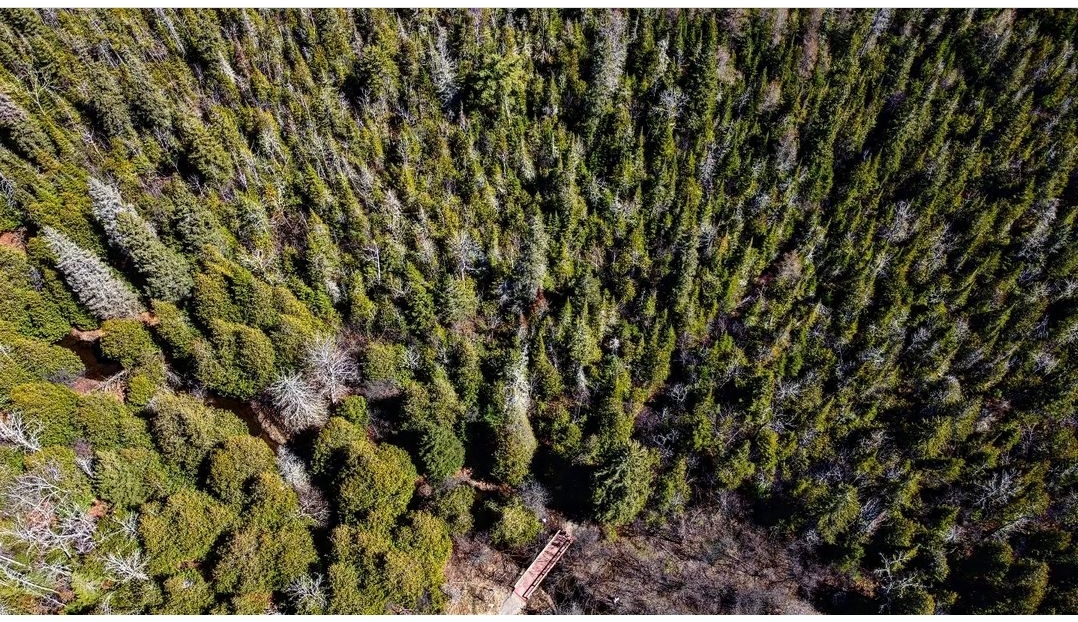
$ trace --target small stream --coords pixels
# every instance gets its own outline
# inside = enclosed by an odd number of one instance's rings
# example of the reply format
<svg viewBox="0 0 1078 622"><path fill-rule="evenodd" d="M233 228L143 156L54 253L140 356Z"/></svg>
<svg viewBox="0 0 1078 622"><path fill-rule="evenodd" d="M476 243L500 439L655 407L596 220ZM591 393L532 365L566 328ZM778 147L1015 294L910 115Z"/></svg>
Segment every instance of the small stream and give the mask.
<svg viewBox="0 0 1078 622"><path fill-rule="evenodd" d="M96 339L90 340L81 338L73 331L56 344L76 354L85 367L84 378L96 381L104 381L124 370L120 364L103 358ZM207 405L231 412L244 422L250 434L264 440L275 453L281 443L271 437L263 425L253 402L210 394L203 400Z"/></svg>
<svg viewBox="0 0 1078 622"><path fill-rule="evenodd" d="M118 363L101 359L96 339L92 341L82 339L72 331L56 344L71 351L79 357L85 368L84 377L91 380L103 381L122 371L122 366Z"/></svg>
<svg viewBox="0 0 1078 622"><path fill-rule="evenodd" d="M241 419L246 425L250 434L263 440L276 453L281 443L274 439L262 423L261 418L252 401L244 401L234 398L223 397L214 395L208 395L205 400L206 405L231 412Z"/></svg>

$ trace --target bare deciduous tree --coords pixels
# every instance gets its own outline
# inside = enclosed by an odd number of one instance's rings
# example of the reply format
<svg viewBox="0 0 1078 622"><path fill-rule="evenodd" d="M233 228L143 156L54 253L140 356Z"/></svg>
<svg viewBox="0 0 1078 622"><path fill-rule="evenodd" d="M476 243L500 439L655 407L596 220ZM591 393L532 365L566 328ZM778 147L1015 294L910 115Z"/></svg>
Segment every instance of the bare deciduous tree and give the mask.
<svg viewBox="0 0 1078 622"><path fill-rule="evenodd" d="M874 571L879 585L879 594L881 601L880 612L889 613L894 600L908 590L923 587L923 582L917 574L902 571L905 565L913 556L910 552L896 554L890 557L880 554L884 566Z"/></svg>
<svg viewBox="0 0 1078 622"><path fill-rule="evenodd" d="M300 374L293 373L281 376L276 382L269 386L267 390L275 408L278 420L288 431L295 432L314 427L320 427L325 424L328 418L327 404L319 390Z"/></svg>
<svg viewBox="0 0 1078 622"><path fill-rule="evenodd" d="M306 358L306 371L311 383L319 387L321 394L332 402L336 402L348 393L348 384L355 382L358 377L358 369L353 359L334 336L327 336L316 340L307 351Z"/></svg>
<svg viewBox="0 0 1078 622"><path fill-rule="evenodd" d="M595 79L598 100L605 102L614 94L624 71L629 39L626 35L627 25L627 19L624 11L613 10L604 12L604 19L600 27L600 35L597 45L598 61Z"/></svg>
<svg viewBox="0 0 1078 622"><path fill-rule="evenodd" d="M116 553L109 553L106 558L105 565L106 569L113 573L121 582L143 581L148 580L149 576L147 572L147 562L142 556L141 551L136 549L132 552L125 555L120 555Z"/></svg>
<svg viewBox="0 0 1078 622"><path fill-rule="evenodd" d="M304 575L298 578L289 585L285 591L292 601L298 611L303 612L321 613L327 605L327 597L323 585L323 576L317 573L312 575Z"/></svg>
<svg viewBox="0 0 1078 622"><path fill-rule="evenodd" d="M451 252L461 279L468 273L475 272L479 263L483 258L482 248L465 229L459 229L453 235L449 243Z"/></svg>
<svg viewBox="0 0 1078 622"><path fill-rule="evenodd" d="M329 505L322 491L311 482L306 466L300 458L285 446L281 446L278 450L277 457L277 465L282 478L296 491L302 513L312 519L316 524L324 526L328 523L329 515Z"/></svg>
<svg viewBox="0 0 1078 622"><path fill-rule="evenodd" d="M38 599L38 604L49 611L62 606L58 596L70 583L72 570L68 565L58 561L96 549L95 535L97 520L77 493L78 485L73 479L81 476L67 473L54 461L47 461L5 482L0 493L0 521L4 525L0 532L0 583L7 583Z"/></svg>
<svg viewBox="0 0 1078 622"><path fill-rule="evenodd" d="M0 412L0 442L11 444L30 452L40 451L41 447L40 435L42 430L40 425L36 422L25 420L20 412L12 411L5 414Z"/></svg>
<svg viewBox="0 0 1078 622"><path fill-rule="evenodd" d="M976 488L981 492L975 500L975 504L982 509L997 505L1003 505L1017 494L1022 486L1021 476L1015 469L1006 469L995 473L985 481L977 483Z"/></svg>

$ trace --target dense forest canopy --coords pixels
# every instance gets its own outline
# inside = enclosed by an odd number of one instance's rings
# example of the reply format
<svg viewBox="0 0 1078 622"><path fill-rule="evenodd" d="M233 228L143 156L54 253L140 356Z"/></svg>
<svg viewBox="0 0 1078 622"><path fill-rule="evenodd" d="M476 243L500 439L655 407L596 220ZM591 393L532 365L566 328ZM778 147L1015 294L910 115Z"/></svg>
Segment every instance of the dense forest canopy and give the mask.
<svg viewBox="0 0 1078 622"><path fill-rule="evenodd" d="M1074 613L1078 608L1078 125L1078 14L1069 10L461 11L159 10L3 10L0 25L0 612L366 613L443 611L454 598L442 585L454 548L476 540L526 561L556 525L601 525L605 542L656 531L720 500L739 499L750 521L778 542L794 542L829 579L802 594L824 612ZM560 610L627 611L588 600L586 584L551 596ZM693 611L723 612L722 600L703 598ZM599 548L582 540L565 563Z"/></svg>

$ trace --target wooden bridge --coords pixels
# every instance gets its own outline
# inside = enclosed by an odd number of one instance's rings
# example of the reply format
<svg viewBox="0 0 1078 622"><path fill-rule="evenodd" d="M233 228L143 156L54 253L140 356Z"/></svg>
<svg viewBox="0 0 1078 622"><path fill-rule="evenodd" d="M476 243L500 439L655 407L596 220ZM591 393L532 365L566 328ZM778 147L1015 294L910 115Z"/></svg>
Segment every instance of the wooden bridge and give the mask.
<svg viewBox="0 0 1078 622"><path fill-rule="evenodd" d="M548 542L529 566L520 576L515 584L512 592L503 604L500 613L504 615L512 615L518 613L553 568L565 553L573 541L572 536L565 532L559 530Z"/></svg>

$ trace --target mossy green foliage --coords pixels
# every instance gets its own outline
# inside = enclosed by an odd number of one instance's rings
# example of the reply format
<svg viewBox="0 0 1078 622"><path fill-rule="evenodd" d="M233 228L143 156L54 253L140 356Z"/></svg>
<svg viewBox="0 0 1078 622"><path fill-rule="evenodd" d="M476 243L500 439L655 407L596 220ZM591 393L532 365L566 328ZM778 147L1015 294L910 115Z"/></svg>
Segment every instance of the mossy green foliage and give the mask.
<svg viewBox="0 0 1078 622"><path fill-rule="evenodd" d="M234 413L205 405L202 401L190 396L163 391L155 395L149 408L151 412L151 427L155 442L165 458L184 472L193 475L215 446L231 437L248 434L246 426Z"/></svg>
<svg viewBox="0 0 1078 622"><path fill-rule="evenodd" d="M498 509L498 517L490 533L491 542L497 546L511 549L524 546L536 539L542 527L539 517L531 510L523 505L519 499L514 498Z"/></svg>
<svg viewBox="0 0 1078 622"><path fill-rule="evenodd" d="M173 304L161 301L154 301L152 309L158 322L154 329L155 334L170 348L170 352L175 356L184 360L190 359L194 354L194 348L201 335L180 309Z"/></svg>
<svg viewBox="0 0 1078 622"><path fill-rule="evenodd" d="M275 460L272 450L260 439L245 434L226 439L218 448L213 450L209 457L206 484L206 488L224 502L231 505L236 505L242 503L248 482L254 477L265 471L275 471Z"/></svg>
<svg viewBox="0 0 1078 622"><path fill-rule="evenodd" d="M257 592L255 593L248 593L235 596L229 600L227 606L219 606L212 611L213 615L265 615L272 609L273 599L273 595L268 592Z"/></svg>
<svg viewBox="0 0 1078 622"><path fill-rule="evenodd" d="M363 377L370 382L387 382L402 383L407 379L408 375L405 363L405 348L399 344L389 344L377 342L370 342L364 350L361 363Z"/></svg>
<svg viewBox="0 0 1078 622"><path fill-rule="evenodd" d="M524 416L509 414L492 417L494 429L495 444L492 473L500 481L511 486L520 485L530 472L531 464L537 445L537 440L529 422Z"/></svg>
<svg viewBox="0 0 1078 622"><path fill-rule="evenodd" d="M274 472L265 471L254 477L249 488L241 515L244 521L227 536L216 551L217 561L213 571L215 588L220 592L231 592L239 595L260 592L268 593L283 590L299 577L306 574L309 568L318 558L308 523L301 518L295 492Z"/></svg>
<svg viewBox="0 0 1078 622"><path fill-rule="evenodd" d="M18 333L24 336L38 338L46 342L52 342L58 340L70 330L70 324L64 316L61 307L44 292L35 287L34 280L38 273L25 254L16 249L0 245L0 317Z"/></svg>
<svg viewBox="0 0 1078 622"><path fill-rule="evenodd" d="M102 392L88 394L79 398L75 415L75 419L82 433L81 437L88 441L94 449L105 450L128 448L148 448L153 446L145 420L135 415L112 394Z"/></svg>
<svg viewBox="0 0 1078 622"><path fill-rule="evenodd" d="M437 425L430 425L420 434L419 451L419 460L422 472L433 482L440 482L459 471L464 464L465 454L465 449L463 444L451 430Z"/></svg>
<svg viewBox="0 0 1078 622"><path fill-rule="evenodd" d="M369 414L367 402L363 396L346 396L335 406L334 415L347 421L353 425L361 428L367 425L369 421Z"/></svg>
<svg viewBox="0 0 1078 622"><path fill-rule="evenodd" d="M139 534L149 558L149 570L156 575L166 575L178 571L185 562L198 562L208 555L221 534L238 518L237 514L205 493L190 488L186 488L169 496L166 501L142 506L139 521Z"/></svg>
<svg viewBox="0 0 1078 622"><path fill-rule="evenodd" d="M473 507L476 501L476 492L474 488L461 484L438 492L432 505L432 512L444 520L451 534L462 535L471 531L474 523Z"/></svg>
<svg viewBox="0 0 1078 622"><path fill-rule="evenodd" d="M153 449L133 447L114 450L101 450L96 453L94 477L95 489L102 499L119 507L135 508L148 501L163 499L181 486L182 481L163 464L159 455Z"/></svg>
<svg viewBox="0 0 1078 622"><path fill-rule="evenodd" d="M390 524L405 511L412 497L418 474L408 454L402 449L386 443L375 446L369 443L352 443L345 449L343 466L336 479L337 507L340 520L346 523L367 523L373 525Z"/></svg>
<svg viewBox="0 0 1078 622"><path fill-rule="evenodd" d="M391 605L419 612L437 610L445 599L439 588L444 579L444 569L451 552L451 542L445 522L434 516L420 511L407 515L405 522L390 534L357 526L342 525L333 531L333 563L329 568L330 600L328 614L385 614Z"/></svg>
<svg viewBox="0 0 1078 622"><path fill-rule="evenodd" d="M75 415L78 404L78 396L65 386L47 382L31 382L13 387L9 393L10 408L18 411L28 420L41 427L41 442L45 445L70 445L81 435Z"/></svg>
<svg viewBox="0 0 1078 622"><path fill-rule="evenodd" d="M133 319L115 319L103 322L101 326L102 333L99 343L102 355L109 359L117 361L127 369L132 369L144 364L149 364L159 351L149 332L140 321Z"/></svg>
<svg viewBox="0 0 1078 622"><path fill-rule="evenodd" d="M418 474L407 452L400 448L387 443L375 444L369 441L365 431L338 417L333 417L315 440L312 471L335 492L337 514L341 522L352 524L362 524L378 529L392 525L406 510L412 498Z"/></svg>
<svg viewBox="0 0 1078 622"><path fill-rule="evenodd" d="M168 577L162 582L163 592L163 603L153 611L157 614L176 615L197 615L207 613L215 601L213 590L198 570L188 569L179 572Z"/></svg>
<svg viewBox="0 0 1078 622"><path fill-rule="evenodd" d="M6 396L14 386L35 381L63 382L72 380L85 372L84 365L76 354L59 346L50 345L39 339L20 335L11 323L0 320L0 345L8 354L0 359L0 389Z"/></svg>
<svg viewBox="0 0 1078 622"><path fill-rule="evenodd" d="M275 372L276 354L272 342L259 328L216 320L211 323L209 343L201 342L195 346L194 355L196 363L195 374L199 380L224 395L248 400L269 385Z"/></svg>

